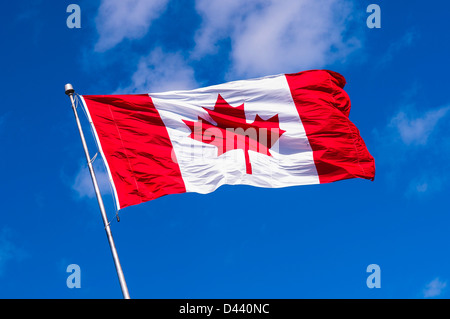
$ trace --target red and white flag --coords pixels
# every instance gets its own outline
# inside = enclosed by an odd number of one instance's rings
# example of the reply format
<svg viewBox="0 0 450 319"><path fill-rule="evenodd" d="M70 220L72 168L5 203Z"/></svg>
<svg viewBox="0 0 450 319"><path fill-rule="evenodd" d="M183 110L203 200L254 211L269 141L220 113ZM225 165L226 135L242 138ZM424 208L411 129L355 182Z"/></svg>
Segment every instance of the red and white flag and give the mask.
<svg viewBox="0 0 450 319"><path fill-rule="evenodd" d="M352 178L373 179L375 174L374 160L368 151L355 125L349 120L350 100L343 88L346 83L344 77L335 72L324 70L312 70L298 73L272 76L257 79L237 81L193 90L131 95L85 95L81 97L91 123L98 146L105 161L117 204L119 209L151 200L169 194L189 192L206 193L212 192L223 184L240 184L276 188L296 185L317 184Z"/></svg>

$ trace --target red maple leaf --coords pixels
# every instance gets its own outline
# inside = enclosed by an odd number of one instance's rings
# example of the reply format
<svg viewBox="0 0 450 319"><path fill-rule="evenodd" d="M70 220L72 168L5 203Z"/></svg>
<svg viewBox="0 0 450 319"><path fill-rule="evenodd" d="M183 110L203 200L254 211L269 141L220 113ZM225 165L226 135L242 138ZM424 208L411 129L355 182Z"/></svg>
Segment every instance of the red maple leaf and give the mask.
<svg viewBox="0 0 450 319"><path fill-rule="evenodd" d="M259 115L256 115L254 122L250 124L246 122L244 103L236 107L230 106L219 93L214 109L212 110L204 108L216 124L211 123L199 116L197 122L182 120L192 131L190 137L195 140L214 145L218 148L218 156L235 149L242 149L245 155L246 169L246 174L252 174L252 169L248 152L251 150L271 157L270 149L285 131L279 128L279 123L278 114L264 121Z"/></svg>

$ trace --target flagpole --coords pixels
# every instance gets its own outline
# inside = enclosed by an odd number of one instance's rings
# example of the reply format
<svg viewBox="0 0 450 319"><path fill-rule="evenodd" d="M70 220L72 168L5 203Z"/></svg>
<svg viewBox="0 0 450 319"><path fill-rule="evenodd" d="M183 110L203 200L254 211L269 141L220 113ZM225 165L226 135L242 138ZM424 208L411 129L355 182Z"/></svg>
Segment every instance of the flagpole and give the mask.
<svg viewBox="0 0 450 319"><path fill-rule="evenodd" d="M76 108L74 97L74 90L71 84L65 84L65 94L69 96L72 106L84 150L91 177L101 213L107 236L118 276L124 299L130 299L130 297L125 279L118 255L113 238L109 223L107 217L103 201L100 192L95 174L92 163L93 162L90 156L85 138L82 129L81 125Z"/></svg>

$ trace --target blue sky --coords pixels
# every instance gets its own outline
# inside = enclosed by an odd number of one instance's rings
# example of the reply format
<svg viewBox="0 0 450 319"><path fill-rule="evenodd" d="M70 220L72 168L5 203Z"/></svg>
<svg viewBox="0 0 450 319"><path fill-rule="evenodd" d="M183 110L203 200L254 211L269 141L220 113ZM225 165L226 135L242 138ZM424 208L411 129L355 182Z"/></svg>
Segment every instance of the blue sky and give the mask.
<svg viewBox="0 0 450 319"><path fill-rule="evenodd" d="M132 298L448 298L450 277L449 231L450 142L449 53L448 16L450 5L420 2L328 0L315 1L283 0L220 1L216 0L175 0L41 1L8 2L0 12L2 24L0 134L2 170L0 240L0 298L122 298L121 292L68 98L64 95L63 84L72 83L79 94L141 93L194 88L239 79L318 68L332 69L344 75L352 103L351 120L356 124L376 162L375 182L356 179L321 185L266 189L243 186L223 186L209 195L189 194L171 195L120 211L121 222L115 221L113 203L102 162L97 158L95 165L130 293ZM73 2L81 7L81 29L68 29L66 7ZM381 29L368 29L366 7L373 2L381 7ZM381 288L368 289L366 267L375 263L381 268ZM81 288L68 289L66 268L73 263L81 268ZM85 116L81 113L92 156L96 151Z"/></svg>

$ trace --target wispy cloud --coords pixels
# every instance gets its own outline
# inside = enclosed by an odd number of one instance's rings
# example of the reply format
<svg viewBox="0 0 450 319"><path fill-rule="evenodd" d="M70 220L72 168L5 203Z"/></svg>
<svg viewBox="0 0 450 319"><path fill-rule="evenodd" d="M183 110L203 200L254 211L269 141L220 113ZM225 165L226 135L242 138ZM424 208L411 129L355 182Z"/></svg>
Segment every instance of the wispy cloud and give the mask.
<svg viewBox="0 0 450 319"><path fill-rule="evenodd" d="M416 196L421 196L430 193L436 192L442 189L444 184L448 182L448 178L444 175L431 171L423 171L418 173L418 175L412 178L408 186L406 193L407 197Z"/></svg>
<svg viewBox="0 0 450 319"><path fill-rule="evenodd" d="M80 199L85 198L92 198L96 197L93 185L89 170L86 164L82 164L79 169L73 180L73 182L71 186L72 188ZM94 161L94 169L96 177L100 189L104 194L104 192L111 193L111 188L109 181L109 177L103 164L101 159L99 158Z"/></svg>
<svg viewBox="0 0 450 319"><path fill-rule="evenodd" d="M378 67L385 65L389 62L393 60L396 55L398 54L403 50L409 47L414 44L414 42L418 37L418 36L417 32L413 30L408 30L402 37L396 41L390 44L385 53L378 61Z"/></svg>
<svg viewBox="0 0 450 319"><path fill-rule="evenodd" d="M436 297L440 296L445 288L446 288L447 282L443 281L442 282L439 278L435 278L435 279L428 283L423 291L423 297L426 298Z"/></svg>
<svg viewBox="0 0 450 319"><path fill-rule="evenodd" d="M427 112L416 117L413 117L402 111L392 118L390 125L396 129L403 143L407 145L425 145L436 126L441 119L446 116L450 109L450 106L445 106Z"/></svg>
<svg viewBox="0 0 450 319"><path fill-rule="evenodd" d="M165 53L161 48L157 48L148 55L140 59L136 70L132 76L132 82L128 87L119 89L116 93L139 93L158 92L171 90L191 89L197 87L194 71L188 64L182 53Z"/></svg>
<svg viewBox="0 0 450 319"><path fill-rule="evenodd" d="M0 231L0 276L4 274L6 267L8 263L14 260L18 260L19 261L27 257L28 255L23 249L18 247L12 240L12 232L9 228L5 227Z"/></svg>
<svg viewBox="0 0 450 319"><path fill-rule="evenodd" d="M144 36L149 30L151 24L166 8L168 0L102 0L99 8L99 12L96 21L97 30L99 35L99 39L95 46L95 50L101 52L111 49L125 39L138 39Z"/></svg>
<svg viewBox="0 0 450 319"><path fill-rule="evenodd" d="M439 124L444 123L443 119L450 113L450 105L435 108L424 112L417 111L414 105L407 104L400 107L388 120L385 126L374 129L374 135L376 140L376 144L382 154L391 154L387 159L391 160L395 157L395 162L399 162L409 159L404 153L422 148L426 148L431 144L439 142L442 139L436 139L436 134L441 134L441 136L448 136L445 130L439 130Z"/></svg>
<svg viewBox="0 0 450 319"><path fill-rule="evenodd" d="M388 187L398 191L399 184L403 184L405 197L413 197L422 196L443 190L448 182L446 171L450 168L447 159L450 154L448 146L450 142L450 136L446 119L450 113L450 105L433 108L426 111L418 111L414 105L403 104L387 122L385 126L374 130L375 146L374 152L380 170L385 172L384 176L388 179Z"/></svg>
<svg viewBox="0 0 450 319"><path fill-rule="evenodd" d="M352 5L350 1L325 0L316 1L294 0L259 0L245 1L197 0L196 7L203 20L203 24L196 34L196 46L193 52L193 57L201 57L207 54L215 53L219 42L228 38L231 42L231 50L232 70L236 75L255 76L287 72L294 72L305 69L324 66L339 60L343 60L362 45L360 39L349 32L348 25L352 12Z"/></svg>
<svg viewBox="0 0 450 319"><path fill-rule="evenodd" d="M115 93L136 93L191 88L198 87L192 65L201 66L200 61L209 55L213 55L223 60L228 70L221 70L225 80L281 73L297 72L305 69L325 67L337 61L344 62L349 55L362 47L362 34L356 34L358 28L352 28L352 19L359 14L353 7L353 1L347 0L251 0L247 1L229 0L195 0L195 8L202 20L194 35L192 50L179 51L173 48L169 51L154 44L149 44L146 55L139 59L127 59L128 63L137 64L129 85L122 83ZM143 0L102 0L96 18L96 24L99 36L95 46L97 53L102 53L113 48L124 40L138 40L149 32L156 19L168 8L168 0L147 1ZM100 60L107 61L113 57L108 55ZM130 56L137 57L134 51Z"/></svg>

